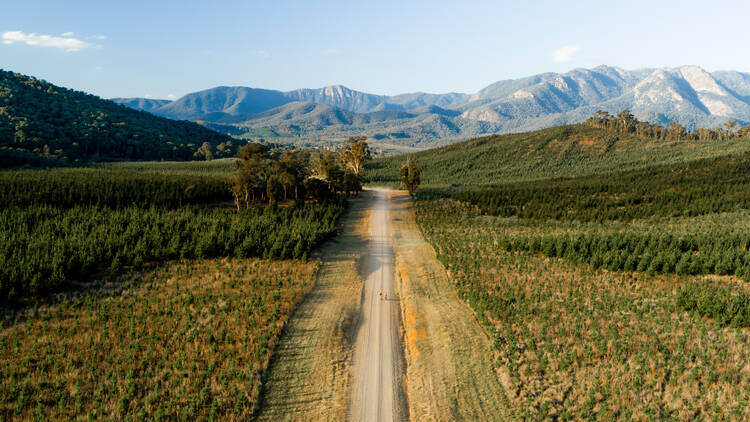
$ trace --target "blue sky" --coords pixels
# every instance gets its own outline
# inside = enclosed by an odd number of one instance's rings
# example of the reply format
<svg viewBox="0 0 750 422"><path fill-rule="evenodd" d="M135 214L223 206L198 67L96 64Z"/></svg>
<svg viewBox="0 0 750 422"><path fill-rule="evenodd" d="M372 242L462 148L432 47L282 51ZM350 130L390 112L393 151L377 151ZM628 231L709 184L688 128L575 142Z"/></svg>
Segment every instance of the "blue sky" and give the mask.
<svg viewBox="0 0 750 422"><path fill-rule="evenodd" d="M273 89L315 88L339 83L358 90L380 94L412 92L474 92L495 81L550 71L562 72L575 68L610 64L628 69L696 64L710 71L728 69L750 72L747 24L750 2L742 1L535 1L311 1L111 1L3 0L0 22L0 68L32 75L54 83L103 96L170 98L219 85L239 85Z"/></svg>

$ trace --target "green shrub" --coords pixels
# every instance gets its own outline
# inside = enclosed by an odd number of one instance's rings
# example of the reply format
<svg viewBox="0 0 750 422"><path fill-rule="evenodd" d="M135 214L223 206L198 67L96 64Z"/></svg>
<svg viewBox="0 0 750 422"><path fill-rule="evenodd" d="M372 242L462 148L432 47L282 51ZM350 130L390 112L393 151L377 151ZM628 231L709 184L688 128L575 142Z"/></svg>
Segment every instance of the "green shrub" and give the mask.
<svg viewBox="0 0 750 422"><path fill-rule="evenodd" d="M750 295L743 289L709 281L696 281L687 283L678 290L676 298L677 306L689 312L695 312L702 316L712 318L722 326L731 326L737 328L750 326Z"/></svg>

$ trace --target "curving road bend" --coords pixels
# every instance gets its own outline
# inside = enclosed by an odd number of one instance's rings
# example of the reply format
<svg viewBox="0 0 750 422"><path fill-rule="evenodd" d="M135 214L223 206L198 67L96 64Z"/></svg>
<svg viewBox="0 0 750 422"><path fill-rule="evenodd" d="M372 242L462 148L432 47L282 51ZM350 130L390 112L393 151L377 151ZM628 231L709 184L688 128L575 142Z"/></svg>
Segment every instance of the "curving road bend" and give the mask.
<svg viewBox="0 0 750 422"><path fill-rule="evenodd" d="M388 190L374 189L373 194L374 198L370 221L370 254L364 265L366 277L364 284L360 319L354 351L353 368L354 381L349 416L352 421L388 421L405 420L405 402L401 385L402 358L400 354L399 325L399 305L394 286L394 257L390 234L390 194Z"/></svg>

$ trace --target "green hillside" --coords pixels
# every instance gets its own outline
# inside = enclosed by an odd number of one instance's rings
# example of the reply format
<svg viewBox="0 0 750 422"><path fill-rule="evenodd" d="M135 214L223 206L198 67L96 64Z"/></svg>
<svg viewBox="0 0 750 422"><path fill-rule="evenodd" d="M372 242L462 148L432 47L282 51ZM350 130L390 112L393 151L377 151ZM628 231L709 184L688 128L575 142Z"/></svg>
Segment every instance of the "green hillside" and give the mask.
<svg viewBox="0 0 750 422"><path fill-rule="evenodd" d="M144 112L134 110L95 96L64 88L21 74L0 70L0 167L31 165L50 165L81 162L131 160L193 160L201 146L207 142L212 146L213 156L233 156L234 150L231 138L191 122L169 120Z"/></svg>
<svg viewBox="0 0 750 422"><path fill-rule="evenodd" d="M423 170L422 177L422 186L428 187L461 186L484 186L515 182L561 177L570 177L639 169L656 165L682 162L728 155L750 151L750 139L703 141L691 140L669 141L642 138L627 134L621 134L580 124L555 127L538 131L511 135L497 135L478 138L414 154ZM405 156L392 156L371 161L366 165L368 181L372 184L398 184L398 170L405 160Z"/></svg>

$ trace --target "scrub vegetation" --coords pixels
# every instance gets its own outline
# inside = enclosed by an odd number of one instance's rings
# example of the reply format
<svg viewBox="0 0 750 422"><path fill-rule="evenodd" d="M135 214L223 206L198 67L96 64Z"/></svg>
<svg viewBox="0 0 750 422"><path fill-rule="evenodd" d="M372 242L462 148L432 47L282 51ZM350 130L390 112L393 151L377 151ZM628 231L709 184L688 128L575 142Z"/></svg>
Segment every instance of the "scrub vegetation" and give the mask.
<svg viewBox="0 0 750 422"><path fill-rule="evenodd" d="M328 151L270 151L261 144L248 144L240 148L237 160L215 164L176 163L169 165L154 163L115 164L85 169L21 170L0 172L0 189L3 199L0 209L0 258L4 264L0 269L0 301L12 303L22 298L60 291L103 271L114 273L123 269L136 268L165 260L194 258L253 257L306 260L314 248L335 232L337 219L345 208L345 196L361 191L358 174L369 153L365 137L351 139L347 147L335 153Z"/></svg>
<svg viewBox="0 0 750 422"><path fill-rule="evenodd" d="M256 413L268 366L284 326L296 306L312 286L320 263L310 257L314 249L336 232L338 219L347 207L344 196L333 190L321 198L301 189L296 201L260 201L236 210L230 184L239 160L225 160L184 163L145 162L104 164L89 168L38 170L9 170L0 172L0 262L0 420L197 420L246 420ZM270 169L283 152L263 149L263 163ZM328 169L344 168L345 162L333 160ZM318 178L319 185L333 186L327 178ZM303 164L313 169L317 162L311 159Z"/></svg>

